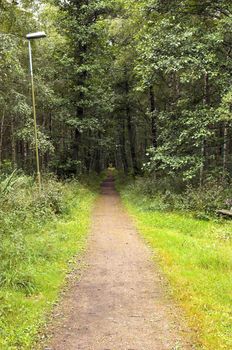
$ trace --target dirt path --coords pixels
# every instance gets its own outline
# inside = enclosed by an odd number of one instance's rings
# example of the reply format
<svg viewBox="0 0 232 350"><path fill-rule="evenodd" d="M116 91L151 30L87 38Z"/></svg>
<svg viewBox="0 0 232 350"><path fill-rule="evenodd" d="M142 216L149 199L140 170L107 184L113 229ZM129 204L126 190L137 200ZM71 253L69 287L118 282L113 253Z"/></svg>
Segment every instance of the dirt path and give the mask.
<svg viewBox="0 0 232 350"><path fill-rule="evenodd" d="M130 219L124 211L119 198L114 189L112 179L109 178L103 185L102 194L98 201L93 214L93 222L87 257L87 267L80 281L75 283L68 292L63 301L56 311L59 315L53 326L51 343L44 349L61 350L76 350L80 349L91 350L155 350L194 349L190 344L188 334L183 335L187 331L182 329L178 321L178 311L166 295L160 279L159 273L155 271L151 253L137 233Z"/></svg>

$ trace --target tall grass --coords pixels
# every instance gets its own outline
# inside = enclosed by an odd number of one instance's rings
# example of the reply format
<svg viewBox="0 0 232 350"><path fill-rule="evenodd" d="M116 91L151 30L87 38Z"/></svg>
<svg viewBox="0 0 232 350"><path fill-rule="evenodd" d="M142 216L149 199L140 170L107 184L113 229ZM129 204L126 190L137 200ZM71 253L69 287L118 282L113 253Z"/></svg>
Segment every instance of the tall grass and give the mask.
<svg viewBox="0 0 232 350"><path fill-rule="evenodd" d="M126 181L119 187L125 205L133 217L138 228L155 253L156 259L169 280L175 297L184 309L188 318L190 326L195 330L200 349L215 350L228 350L232 349L232 261L232 222L216 220L207 215L207 220L197 219L195 213L182 207L180 212L169 205L165 206L165 202L157 194L152 196L148 193L144 193L140 184L140 191L136 190L138 185L125 185ZM204 207L200 203L201 212ZM197 190L194 195L197 197Z"/></svg>
<svg viewBox="0 0 232 350"><path fill-rule="evenodd" d="M7 350L25 350L34 348L34 340L41 325L45 322L47 313L51 308L58 295L59 291L65 280L65 276L76 255L82 251L85 245L85 239L88 228L91 208L99 181L92 182L94 190L91 189L91 185L86 186L76 181L61 183L54 178L48 177L44 179L42 194L39 194L36 185L31 177L15 173L2 179L0 186L0 236L1 240L0 253L0 349Z"/></svg>

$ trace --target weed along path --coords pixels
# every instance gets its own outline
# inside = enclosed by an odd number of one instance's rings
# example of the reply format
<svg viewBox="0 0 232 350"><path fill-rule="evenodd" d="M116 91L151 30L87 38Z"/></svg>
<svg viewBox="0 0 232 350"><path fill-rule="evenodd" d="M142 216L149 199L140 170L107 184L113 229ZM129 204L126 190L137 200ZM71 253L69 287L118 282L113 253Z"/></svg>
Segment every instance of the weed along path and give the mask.
<svg viewBox="0 0 232 350"><path fill-rule="evenodd" d="M72 285L55 312L56 318L50 331L51 335L50 344L43 349L62 350L165 350L193 349L190 339L190 333L179 324L179 312L165 292L159 273L155 270L150 250L139 237L130 219L124 211L121 204L120 199L114 189L113 179L109 178L102 184L102 194L98 200L93 216L93 222L86 259L87 266L84 270L81 278Z"/></svg>

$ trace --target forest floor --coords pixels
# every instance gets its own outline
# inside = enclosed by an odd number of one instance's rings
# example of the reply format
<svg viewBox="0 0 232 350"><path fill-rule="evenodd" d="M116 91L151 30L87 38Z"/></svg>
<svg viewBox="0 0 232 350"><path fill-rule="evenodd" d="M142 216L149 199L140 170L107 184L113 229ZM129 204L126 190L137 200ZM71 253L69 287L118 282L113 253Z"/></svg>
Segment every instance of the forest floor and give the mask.
<svg viewBox="0 0 232 350"><path fill-rule="evenodd" d="M165 280L160 273L159 268L154 266L153 254L136 231L130 218L125 212L119 197L114 188L113 178L109 178L102 184L102 192L96 204L93 214L92 227L85 259L85 267L82 272L78 271L72 276L72 282L59 305L55 308L52 321L47 330L48 341L42 349L57 350L75 350L79 349L92 350L171 350L194 349L191 330L186 327L181 311L175 304L168 292Z"/></svg>

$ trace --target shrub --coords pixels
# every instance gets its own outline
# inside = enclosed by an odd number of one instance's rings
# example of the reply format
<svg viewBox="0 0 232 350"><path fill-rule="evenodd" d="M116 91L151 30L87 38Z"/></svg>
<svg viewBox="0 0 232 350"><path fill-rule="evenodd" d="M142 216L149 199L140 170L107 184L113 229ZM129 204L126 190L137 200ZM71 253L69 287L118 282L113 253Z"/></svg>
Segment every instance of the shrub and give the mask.
<svg viewBox="0 0 232 350"><path fill-rule="evenodd" d="M189 186L183 196L183 207L188 210L200 212L207 214L213 214L216 210L225 206L226 199L229 194L229 190L225 188L220 184L216 182L206 183L203 187L194 188Z"/></svg>
<svg viewBox="0 0 232 350"><path fill-rule="evenodd" d="M232 205L232 191L229 186L220 182L215 180L211 180L207 182L201 187L187 185L177 178L176 179L168 177L164 178L145 177L141 178L137 178L135 181L128 183L124 178L120 185L125 187L124 196L127 192L144 210L177 210L190 211L196 213L197 217L206 218L215 214L217 209L225 208L230 209Z"/></svg>
<svg viewBox="0 0 232 350"><path fill-rule="evenodd" d="M48 176L44 178L42 192L39 194L37 186L32 177L28 176L14 170L10 175L2 175L0 181L0 237L1 241L0 252L0 287L12 287L16 290L24 290L27 294L33 292L36 288L27 268L27 261L32 258L28 249L27 244L26 235L34 233L52 217L55 215L63 213L65 209L63 194L63 184L57 181L54 177Z"/></svg>

